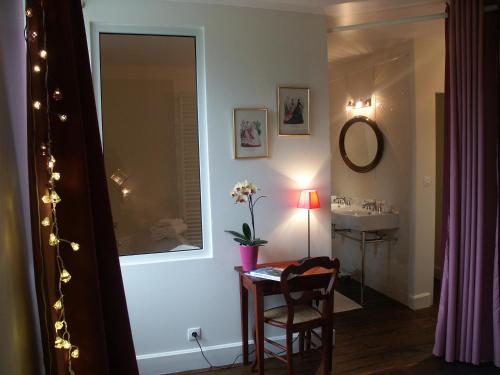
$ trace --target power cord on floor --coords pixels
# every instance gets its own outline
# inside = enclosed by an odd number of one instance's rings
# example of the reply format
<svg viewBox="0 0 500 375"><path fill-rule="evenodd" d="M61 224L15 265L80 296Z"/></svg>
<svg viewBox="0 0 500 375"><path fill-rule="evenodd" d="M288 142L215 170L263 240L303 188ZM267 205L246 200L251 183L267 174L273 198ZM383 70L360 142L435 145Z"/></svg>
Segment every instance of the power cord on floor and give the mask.
<svg viewBox="0 0 500 375"><path fill-rule="evenodd" d="M210 369L229 369L235 366L236 363L238 359L239 358L244 354L242 353L238 354L230 365L220 366L213 365L208 359L205 354L199 342L198 338L198 334L195 332L193 332L192 335L196 342L204 359L210 367ZM253 350L248 354L253 354L255 350Z"/></svg>
<svg viewBox="0 0 500 375"><path fill-rule="evenodd" d="M236 364L237 360L244 354L242 353L238 354L230 365L220 366L214 365L209 361L204 352L201 345L200 345L197 332L192 332L192 336L195 340L197 344L204 359L210 367L208 368L213 369L228 369L233 368ZM281 355L287 351L285 350L282 351L277 353L277 355ZM298 335L292 342L292 345L298 339ZM256 350L252 350L249 354L249 355L253 354ZM264 355L268 358L270 358L270 356L266 354Z"/></svg>

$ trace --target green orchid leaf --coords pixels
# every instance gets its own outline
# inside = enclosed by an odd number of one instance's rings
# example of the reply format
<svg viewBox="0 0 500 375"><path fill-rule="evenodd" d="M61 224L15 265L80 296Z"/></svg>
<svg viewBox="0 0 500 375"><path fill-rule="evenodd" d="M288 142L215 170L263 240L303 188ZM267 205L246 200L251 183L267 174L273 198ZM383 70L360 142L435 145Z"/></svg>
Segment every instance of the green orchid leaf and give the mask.
<svg viewBox="0 0 500 375"><path fill-rule="evenodd" d="M258 246L260 246L268 243L268 241L264 240L257 240L257 239L253 241L253 245Z"/></svg>
<svg viewBox="0 0 500 375"><path fill-rule="evenodd" d="M247 238L242 234L234 231L226 230L224 231L232 235L233 236L234 236L241 239L242 240L246 240Z"/></svg>
<svg viewBox="0 0 500 375"><path fill-rule="evenodd" d="M243 223L242 228L244 236L245 234L246 239L251 240L251 230L248 224L247 223Z"/></svg>

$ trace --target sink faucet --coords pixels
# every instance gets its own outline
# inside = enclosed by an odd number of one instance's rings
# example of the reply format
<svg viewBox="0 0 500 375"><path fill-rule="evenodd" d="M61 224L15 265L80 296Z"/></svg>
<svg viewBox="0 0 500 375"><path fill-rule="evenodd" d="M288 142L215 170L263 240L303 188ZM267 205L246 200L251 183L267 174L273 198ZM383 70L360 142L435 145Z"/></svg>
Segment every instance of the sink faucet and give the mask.
<svg viewBox="0 0 500 375"><path fill-rule="evenodd" d="M377 209L377 202L374 200L364 200L362 204L362 208L364 208L371 211L376 211Z"/></svg>
<svg viewBox="0 0 500 375"><path fill-rule="evenodd" d="M349 206L351 205L351 200L348 198L344 196L339 196L341 197L336 197L333 201L334 204L343 204Z"/></svg>

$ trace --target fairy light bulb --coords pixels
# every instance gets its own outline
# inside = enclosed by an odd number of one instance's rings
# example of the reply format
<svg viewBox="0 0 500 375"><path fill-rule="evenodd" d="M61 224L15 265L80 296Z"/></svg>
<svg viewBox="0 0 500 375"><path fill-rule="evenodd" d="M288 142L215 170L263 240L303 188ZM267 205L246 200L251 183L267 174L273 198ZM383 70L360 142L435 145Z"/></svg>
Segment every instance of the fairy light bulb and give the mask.
<svg viewBox="0 0 500 375"><path fill-rule="evenodd" d="M57 193L53 190L50 195L51 204L52 203L56 204L58 203L62 200L61 199Z"/></svg>
<svg viewBox="0 0 500 375"><path fill-rule="evenodd" d="M71 276L69 272L65 269L64 268L61 272L60 276L60 280L65 283L67 283L71 280Z"/></svg>
<svg viewBox="0 0 500 375"><path fill-rule="evenodd" d="M60 241L54 233L50 233L49 238L49 244L50 246L54 246L58 245Z"/></svg>
<svg viewBox="0 0 500 375"><path fill-rule="evenodd" d="M44 195L43 195L41 199L43 203L47 204L51 203L51 200L50 195L46 194Z"/></svg>
<svg viewBox="0 0 500 375"><path fill-rule="evenodd" d="M71 341L65 340L63 340L62 344L62 348L68 350L69 348L70 350L72 346L70 342Z"/></svg>
<svg viewBox="0 0 500 375"><path fill-rule="evenodd" d="M40 50L39 55L42 59L46 59L48 54L46 50L45 49L41 49L43 50Z"/></svg>
<svg viewBox="0 0 500 375"><path fill-rule="evenodd" d="M33 14L33 12L31 8L27 8L25 12L26 17L31 18Z"/></svg>
<svg viewBox="0 0 500 375"><path fill-rule="evenodd" d="M33 72L35 73L39 73L41 72L41 68L40 65L36 64L33 67Z"/></svg>
<svg viewBox="0 0 500 375"><path fill-rule="evenodd" d="M53 169L54 166L56 162L56 159L51 155L49 158L48 163L48 167L49 169Z"/></svg>
<svg viewBox="0 0 500 375"><path fill-rule="evenodd" d="M61 176L59 172L52 172L51 177L52 180L59 181Z"/></svg>
<svg viewBox="0 0 500 375"><path fill-rule="evenodd" d="M79 357L79 349L80 348L76 347L71 351L71 354L70 352L71 357L75 359Z"/></svg>
<svg viewBox="0 0 500 375"><path fill-rule="evenodd" d="M73 250L74 251L78 251L80 249L80 245L79 244L75 242L71 242L70 244Z"/></svg>
<svg viewBox="0 0 500 375"><path fill-rule="evenodd" d="M53 305L53 307L54 309L59 311L60 310L63 308L63 304L61 299L57 300Z"/></svg>
<svg viewBox="0 0 500 375"><path fill-rule="evenodd" d="M58 116L60 121L62 122L66 122L68 118L69 117L65 114L59 114Z"/></svg>
<svg viewBox="0 0 500 375"><path fill-rule="evenodd" d="M64 346L62 346L64 339L59 336L56 336L54 343L54 347L57 349L60 349Z"/></svg>
<svg viewBox="0 0 500 375"><path fill-rule="evenodd" d="M58 101L63 99L63 95L60 89L59 88L55 88L57 89L54 89L52 96L54 100Z"/></svg>
<svg viewBox="0 0 500 375"><path fill-rule="evenodd" d="M33 102L33 106L36 110L40 110L42 105L40 101L35 101Z"/></svg>
<svg viewBox="0 0 500 375"><path fill-rule="evenodd" d="M32 41L36 40L37 36L38 38L38 33L35 31L33 31L29 33L29 37L28 37L30 41Z"/></svg>
<svg viewBox="0 0 500 375"><path fill-rule="evenodd" d="M54 327L56 331L57 331L61 330L64 326L64 321L57 321L54 323Z"/></svg>
<svg viewBox="0 0 500 375"><path fill-rule="evenodd" d="M45 227L49 226L50 224L50 219L49 217L45 217L41 222L41 225Z"/></svg>

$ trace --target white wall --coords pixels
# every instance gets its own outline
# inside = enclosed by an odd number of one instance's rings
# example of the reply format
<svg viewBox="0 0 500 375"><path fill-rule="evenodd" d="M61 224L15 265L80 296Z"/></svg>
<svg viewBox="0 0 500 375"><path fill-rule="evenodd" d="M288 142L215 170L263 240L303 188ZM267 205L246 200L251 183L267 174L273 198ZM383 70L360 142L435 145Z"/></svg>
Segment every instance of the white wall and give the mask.
<svg viewBox="0 0 500 375"><path fill-rule="evenodd" d="M33 262L32 258L29 208L26 121L26 56L24 37L24 15L23 2L15 0L2 0L0 4L0 77L0 161L1 168L0 183L0 330L2 337L0 341L0 373L9 375L40 374L44 373L41 363L41 346L33 282Z"/></svg>
<svg viewBox="0 0 500 375"><path fill-rule="evenodd" d="M330 186L329 106L328 99L325 21L322 16L278 11L219 6L184 4L165 2L122 2L88 0L84 9L86 21L119 25L185 27L203 27L205 35L206 95L208 138L202 141L208 141L210 193L212 229L212 258L128 265L122 268L135 345L142 374L152 374L206 367L194 344L185 340L188 327L202 327L202 345L209 347L208 357L219 364L229 363L240 350L239 294L236 274L232 268L240 263L237 245L223 230L238 228L243 220L248 221L248 211L243 207L233 205L228 193L236 181L248 179L257 184L268 197L256 207L258 235L270 241L261 251L259 261L298 259L306 254L307 219L304 211L295 208L299 189L309 187L318 188L323 208L311 212L311 251L313 255L329 255L331 245L329 200ZM232 108L242 106L264 106L269 108L270 159L257 160L233 160L232 155ZM311 137L278 137L276 126L276 93L278 84L305 85L311 87L311 113L312 133Z"/></svg>
<svg viewBox="0 0 500 375"><path fill-rule="evenodd" d="M414 42L415 70L415 124L414 137L415 141L413 162L415 174L414 175L413 194L415 218L413 230L413 238L410 256L410 268L412 272L410 279L410 308L420 308L430 306L433 300L434 259L435 241L436 173L436 122L435 93L444 91L445 49L444 28L443 33L431 38L416 38Z"/></svg>

